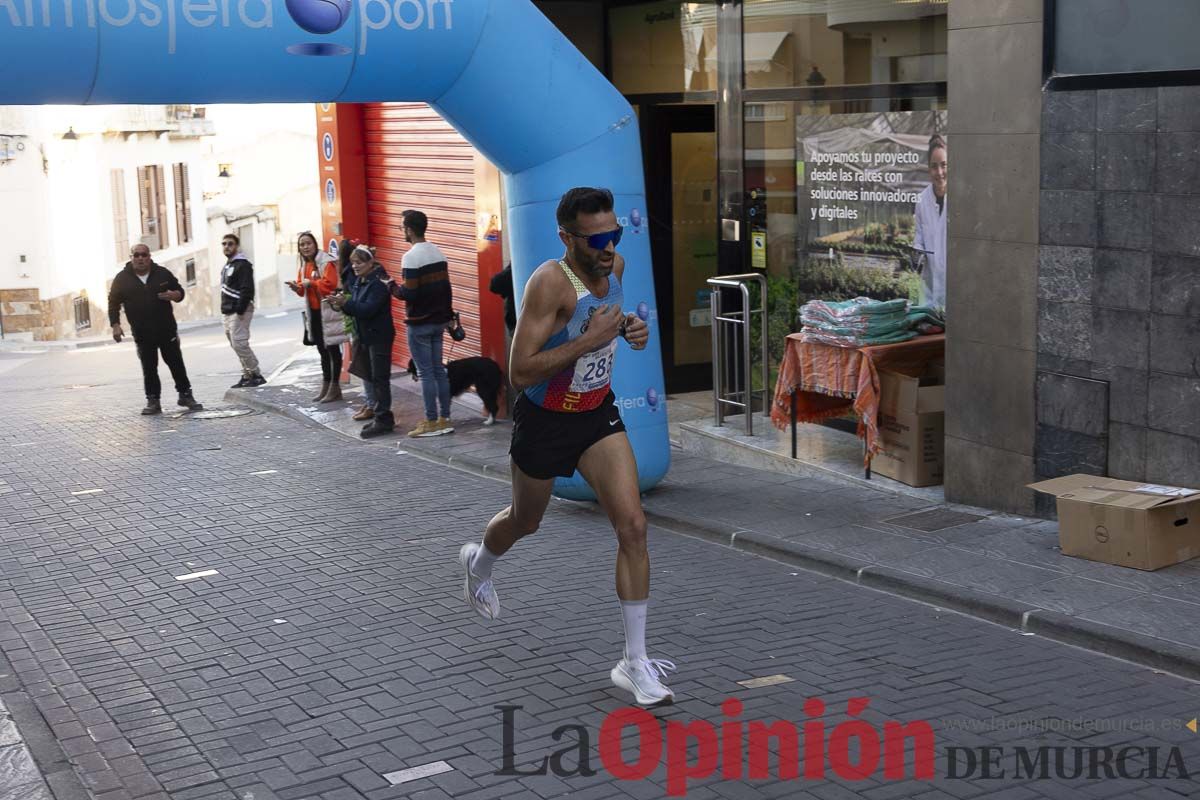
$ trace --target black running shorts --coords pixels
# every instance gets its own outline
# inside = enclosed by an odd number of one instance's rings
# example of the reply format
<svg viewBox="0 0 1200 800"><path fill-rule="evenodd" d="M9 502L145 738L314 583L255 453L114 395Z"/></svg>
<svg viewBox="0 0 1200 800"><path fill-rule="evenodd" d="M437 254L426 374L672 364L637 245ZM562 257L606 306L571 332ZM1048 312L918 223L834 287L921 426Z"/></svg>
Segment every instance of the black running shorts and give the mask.
<svg viewBox="0 0 1200 800"><path fill-rule="evenodd" d="M607 436L626 431L611 391L596 409L584 412L561 412L546 410L532 401L522 392L515 404L513 412L514 424L510 454L514 462L521 471L535 479L572 476L584 452L594 444Z"/></svg>

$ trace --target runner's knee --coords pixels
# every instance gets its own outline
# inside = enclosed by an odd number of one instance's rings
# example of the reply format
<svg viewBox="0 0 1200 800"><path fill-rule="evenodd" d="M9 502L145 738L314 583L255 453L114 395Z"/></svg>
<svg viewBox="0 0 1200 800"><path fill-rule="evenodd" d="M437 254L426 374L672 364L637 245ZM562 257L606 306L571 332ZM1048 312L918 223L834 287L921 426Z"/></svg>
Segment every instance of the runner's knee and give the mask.
<svg viewBox="0 0 1200 800"><path fill-rule="evenodd" d="M540 526L541 519L528 514L519 514L515 511L510 511L510 520L514 534L519 538L532 534L537 531Z"/></svg>
<svg viewBox="0 0 1200 800"><path fill-rule="evenodd" d="M643 511L639 508L634 511L623 514L614 521L620 548L631 548L638 552L646 548L647 524Z"/></svg>

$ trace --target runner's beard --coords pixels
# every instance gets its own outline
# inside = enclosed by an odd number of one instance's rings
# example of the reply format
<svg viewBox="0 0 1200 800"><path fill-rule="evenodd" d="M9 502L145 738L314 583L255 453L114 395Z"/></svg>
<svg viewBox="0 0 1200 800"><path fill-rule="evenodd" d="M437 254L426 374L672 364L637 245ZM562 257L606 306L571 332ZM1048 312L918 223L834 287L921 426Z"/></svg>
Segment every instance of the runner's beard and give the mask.
<svg viewBox="0 0 1200 800"><path fill-rule="evenodd" d="M575 246L571 254L573 263L590 276L595 278L606 277L612 273L615 257L603 262L599 254L581 246Z"/></svg>
<svg viewBox="0 0 1200 800"><path fill-rule="evenodd" d="M589 274L595 277L607 277L613 272L613 262L610 261L605 264L597 261L594 267L589 270Z"/></svg>

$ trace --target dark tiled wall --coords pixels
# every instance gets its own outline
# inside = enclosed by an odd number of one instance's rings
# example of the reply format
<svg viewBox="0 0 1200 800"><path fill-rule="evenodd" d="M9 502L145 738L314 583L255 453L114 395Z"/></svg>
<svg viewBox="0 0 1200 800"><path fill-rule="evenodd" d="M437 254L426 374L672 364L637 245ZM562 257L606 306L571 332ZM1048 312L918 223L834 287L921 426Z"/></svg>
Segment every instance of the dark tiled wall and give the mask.
<svg viewBox="0 0 1200 800"><path fill-rule="evenodd" d="M1157 88L1045 93L1041 138L1035 469L1039 478L1082 472L1200 487L1200 87Z"/></svg>

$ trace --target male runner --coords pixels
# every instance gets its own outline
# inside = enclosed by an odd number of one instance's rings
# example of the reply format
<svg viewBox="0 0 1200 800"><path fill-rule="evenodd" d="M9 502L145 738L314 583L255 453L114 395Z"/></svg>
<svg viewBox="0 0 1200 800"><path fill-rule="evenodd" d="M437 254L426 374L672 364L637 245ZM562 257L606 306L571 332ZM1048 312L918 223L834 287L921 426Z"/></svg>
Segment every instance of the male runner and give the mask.
<svg viewBox="0 0 1200 800"><path fill-rule="evenodd" d="M615 583L625 630L625 654L610 673L615 686L630 691L640 706L672 703L674 695L660 680L676 667L669 661L648 659L645 644L645 627L649 590L649 557L646 545L646 522L640 501L636 462L609 385L618 337L624 336L633 350L645 349L649 333L646 322L621 310L624 259L614 251L622 232L613 211L613 196L607 189L573 188L562 197L556 212L560 238L567 250L562 259L542 263L528 280L513 339L509 368L513 387L523 390L513 410L512 465L512 504L490 520L482 544L469 543L460 548L459 561L465 572L464 591L467 602L486 620L499 617L500 605L492 579L493 564L519 540L537 530L547 508L555 476L570 477L577 468L595 492L619 539Z"/></svg>

